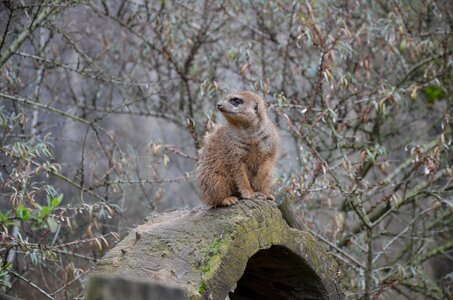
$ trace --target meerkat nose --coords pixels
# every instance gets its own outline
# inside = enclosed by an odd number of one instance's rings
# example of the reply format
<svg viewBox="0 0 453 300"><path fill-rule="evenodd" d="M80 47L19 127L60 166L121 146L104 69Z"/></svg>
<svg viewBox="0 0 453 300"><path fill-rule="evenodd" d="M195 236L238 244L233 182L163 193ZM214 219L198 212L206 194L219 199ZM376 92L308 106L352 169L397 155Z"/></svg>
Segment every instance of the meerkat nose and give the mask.
<svg viewBox="0 0 453 300"><path fill-rule="evenodd" d="M222 107L222 103L218 103L217 106L217 108L221 108Z"/></svg>

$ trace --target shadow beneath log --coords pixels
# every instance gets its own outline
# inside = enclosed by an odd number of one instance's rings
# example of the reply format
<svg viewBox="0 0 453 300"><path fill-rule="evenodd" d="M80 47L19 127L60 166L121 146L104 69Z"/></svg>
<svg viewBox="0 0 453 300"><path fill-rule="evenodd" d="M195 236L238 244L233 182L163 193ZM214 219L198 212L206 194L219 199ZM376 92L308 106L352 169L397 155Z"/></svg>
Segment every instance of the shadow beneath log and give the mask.
<svg viewBox="0 0 453 300"><path fill-rule="evenodd" d="M327 299L326 291L321 280L303 259L286 248L281 246L273 246L268 249L261 250L251 257L247 263L246 268L243 275L237 283L236 289L229 294L230 300L239 299Z"/></svg>

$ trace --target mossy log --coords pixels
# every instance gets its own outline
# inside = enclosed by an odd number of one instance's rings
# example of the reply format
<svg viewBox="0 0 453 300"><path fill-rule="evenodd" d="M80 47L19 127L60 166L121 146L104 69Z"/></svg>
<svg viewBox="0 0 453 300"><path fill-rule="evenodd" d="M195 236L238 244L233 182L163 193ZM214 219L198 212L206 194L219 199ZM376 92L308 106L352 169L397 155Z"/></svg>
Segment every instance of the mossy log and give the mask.
<svg viewBox="0 0 453 300"><path fill-rule="evenodd" d="M176 283L186 291L187 299L225 299L228 295L229 299L343 299L338 287L338 266L329 254L315 240L309 233L291 228L286 223L276 205L270 201L242 200L232 207L211 209L205 208L152 215L147 219L145 224L138 226L99 261L94 273L100 275L118 276L124 278Z"/></svg>

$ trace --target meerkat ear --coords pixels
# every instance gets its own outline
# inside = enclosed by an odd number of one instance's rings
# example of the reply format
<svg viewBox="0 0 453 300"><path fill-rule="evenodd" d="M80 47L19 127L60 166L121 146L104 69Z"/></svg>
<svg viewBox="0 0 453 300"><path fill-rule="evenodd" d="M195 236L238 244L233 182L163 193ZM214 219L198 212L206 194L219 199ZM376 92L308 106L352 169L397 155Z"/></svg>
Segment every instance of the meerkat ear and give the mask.
<svg viewBox="0 0 453 300"><path fill-rule="evenodd" d="M259 107L259 106L258 102L255 102L254 109L256 113L258 113Z"/></svg>

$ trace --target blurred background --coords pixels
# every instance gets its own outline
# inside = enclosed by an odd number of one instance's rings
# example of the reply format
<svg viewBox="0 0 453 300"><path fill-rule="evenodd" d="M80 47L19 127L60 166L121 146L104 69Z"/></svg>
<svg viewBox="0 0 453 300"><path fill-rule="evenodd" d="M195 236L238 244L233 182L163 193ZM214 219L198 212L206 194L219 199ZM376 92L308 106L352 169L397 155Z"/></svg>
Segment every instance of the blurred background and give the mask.
<svg viewBox="0 0 453 300"><path fill-rule="evenodd" d="M344 292L349 299L445 299L453 297L453 174L452 165L453 55L453 3L449 0L412 1L408 0L200 1L103 0L99 1L7 0L0 1L0 258L0 286L3 293L30 299L82 299L86 280L96 261L116 242L150 213L192 208L200 205L194 172L204 133L223 121L214 104L232 91L252 90L262 95L268 104L268 113L279 128L282 144L276 172L275 195L279 201L287 201L300 221L325 245L341 266Z"/></svg>

